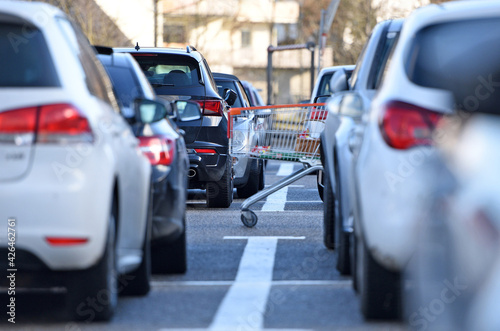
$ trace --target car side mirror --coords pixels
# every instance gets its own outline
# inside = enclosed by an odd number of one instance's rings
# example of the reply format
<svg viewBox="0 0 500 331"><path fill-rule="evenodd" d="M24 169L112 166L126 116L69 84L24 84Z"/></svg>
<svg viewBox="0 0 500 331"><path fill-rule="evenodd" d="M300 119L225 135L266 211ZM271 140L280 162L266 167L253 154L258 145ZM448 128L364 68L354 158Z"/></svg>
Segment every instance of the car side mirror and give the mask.
<svg viewBox="0 0 500 331"><path fill-rule="evenodd" d="M224 91L224 99L229 106L233 106L236 101L237 97L237 95L235 91L231 89L226 88Z"/></svg>
<svg viewBox="0 0 500 331"><path fill-rule="evenodd" d="M182 122L186 122L191 121L198 120L202 118L200 105L193 101L176 100L174 103L176 110L177 115L177 119Z"/></svg>
<svg viewBox="0 0 500 331"><path fill-rule="evenodd" d="M348 90L349 88L347 76L345 70L339 70L335 72L330 81L330 91L332 94Z"/></svg>
<svg viewBox="0 0 500 331"><path fill-rule="evenodd" d="M363 101L360 96L356 93L346 93L342 99L340 106L340 114L344 116L348 116L352 118L357 121L362 119L363 113Z"/></svg>
<svg viewBox="0 0 500 331"><path fill-rule="evenodd" d="M145 99L135 99L134 103L136 111L136 118L137 122L147 124L157 122L164 118L168 115L168 111L166 107L163 103L157 101Z"/></svg>

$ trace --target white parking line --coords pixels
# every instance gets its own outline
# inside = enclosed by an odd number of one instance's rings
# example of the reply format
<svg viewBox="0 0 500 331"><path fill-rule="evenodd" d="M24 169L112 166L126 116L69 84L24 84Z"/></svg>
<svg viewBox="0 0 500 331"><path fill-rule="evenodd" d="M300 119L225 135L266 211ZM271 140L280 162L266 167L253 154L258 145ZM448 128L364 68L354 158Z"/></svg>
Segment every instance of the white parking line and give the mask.
<svg viewBox="0 0 500 331"><path fill-rule="evenodd" d="M331 287L340 288L348 287L352 286L352 280L273 280L271 283L272 286L327 286ZM166 280L162 281L152 281L150 285L156 288L178 287L182 286L189 287L200 287L225 286L229 286L233 285L234 281L216 281L218 280L210 281L173 281Z"/></svg>
<svg viewBox="0 0 500 331"><path fill-rule="evenodd" d="M263 318L270 289L272 285L272 277L276 250L278 239L304 239L304 237L224 237L224 239L248 239L247 243L241 259L235 281L228 291L218 309L209 329L214 330L262 330L263 324Z"/></svg>
<svg viewBox="0 0 500 331"><path fill-rule="evenodd" d="M287 201L288 186L287 186L272 194L267 197L266 201L262 207L261 211L284 211L285 206Z"/></svg>
<svg viewBox="0 0 500 331"><path fill-rule="evenodd" d="M276 174L276 176L288 176L292 174L293 172L294 167L294 163L288 162L282 162L278 171Z"/></svg>

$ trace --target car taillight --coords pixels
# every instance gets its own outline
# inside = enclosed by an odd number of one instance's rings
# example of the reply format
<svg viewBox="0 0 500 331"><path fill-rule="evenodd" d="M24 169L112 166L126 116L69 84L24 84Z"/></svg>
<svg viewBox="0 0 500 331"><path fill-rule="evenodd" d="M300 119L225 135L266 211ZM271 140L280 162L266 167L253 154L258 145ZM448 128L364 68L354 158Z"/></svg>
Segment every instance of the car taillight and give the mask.
<svg viewBox="0 0 500 331"><path fill-rule="evenodd" d="M24 108L7 111L0 113L0 141L18 144L35 142L42 143L93 142L93 135L88 120L73 106L69 104L54 104L36 107Z"/></svg>
<svg viewBox="0 0 500 331"><path fill-rule="evenodd" d="M201 154L216 154L216 150L212 149L195 149L195 152Z"/></svg>
<svg viewBox="0 0 500 331"><path fill-rule="evenodd" d="M415 146L432 144L432 133L442 116L442 114L420 107L400 101L392 101L386 104L384 113L380 123L380 128L383 136L388 145L397 149L408 149Z"/></svg>
<svg viewBox="0 0 500 331"><path fill-rule="evenodd" d="M87 118L81 115L79 111L74 106L67 104L55 104L40 107L37 134L37 142L46 143L71 142L89 142L93 141L93 135Z"/></svg>
<svg viewBox="0 0 500 331"><path fill-rule="evenodd" d="M196 101L200 106L204 115L218 116L222 116L223 114L223 108L222 101L220 100L196 100Z"/></svg>
<svg viewBox="0 0 500 331"><path fill-rule="evenodd" d="M88 242L88 238L84 238L66 237L45 237L46 241L52 246L70 246L86 244Z"/></svg>
<svg viewBox="0 0 500 331"><path fill-rule="evenodd" d="M175 151L175 141L169 138L161 136L154 136L150 137L139 137L139 145L142 152L149 160L152 165L170 165L174 159Z"/></svg>

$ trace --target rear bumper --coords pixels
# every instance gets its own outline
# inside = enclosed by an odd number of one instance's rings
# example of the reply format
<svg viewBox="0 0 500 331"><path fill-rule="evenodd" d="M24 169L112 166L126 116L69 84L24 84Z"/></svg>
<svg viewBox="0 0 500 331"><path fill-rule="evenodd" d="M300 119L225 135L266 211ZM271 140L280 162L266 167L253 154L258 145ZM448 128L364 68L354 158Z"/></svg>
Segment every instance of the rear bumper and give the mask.
<svg viewBox="0 0 500 331"><path fill-rule="evenodd" d="M226 167L226 162L229 162L229 154L201 154L191 153L189 156L189 161L191 173L194 171L194 176L189 178L189 189L204 188L205 182L220 181L223 175Z"/></svg>

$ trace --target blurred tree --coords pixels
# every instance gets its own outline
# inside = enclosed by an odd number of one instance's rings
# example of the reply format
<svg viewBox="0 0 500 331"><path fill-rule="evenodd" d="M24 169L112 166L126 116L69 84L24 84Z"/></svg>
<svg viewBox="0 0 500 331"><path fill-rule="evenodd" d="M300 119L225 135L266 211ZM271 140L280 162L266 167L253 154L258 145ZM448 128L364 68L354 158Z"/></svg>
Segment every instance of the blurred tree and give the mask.
<svg viewBox="0 0 500 331"><path fill-rule="evenodd" d="M333 46L333 61L335 65L350 64L354 64L371 31L377 22L377 15L379 8L373 5L373 0L345 0L340 2L334 21L328 35L327 45ZM306 42L311 40L317 42L318 38L320 19L320 9L326 9L331 0L301 0L301 24L300 28L301 34L299 38L301 42Z"/></svg>
<svg viewBox="0 0 500 331"><path fill-rule="evenodd" d="M131 45L131 41L120 31L113 19L104 13L94 0L36 0L51 4L59 8L67 14L81 29L88 39L91 44L106 46L120 46Z"/></svg>

